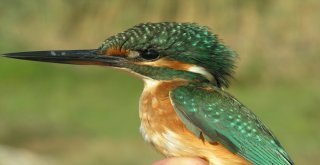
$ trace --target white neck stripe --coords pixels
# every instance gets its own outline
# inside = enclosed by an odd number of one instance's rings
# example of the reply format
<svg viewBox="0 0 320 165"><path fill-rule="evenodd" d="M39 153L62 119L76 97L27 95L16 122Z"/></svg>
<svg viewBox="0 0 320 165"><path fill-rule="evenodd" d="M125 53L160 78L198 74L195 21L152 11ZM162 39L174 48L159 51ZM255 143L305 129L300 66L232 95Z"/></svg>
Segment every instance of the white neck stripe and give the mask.
<svg viewBox="0 0 320 165"><path fill-rule="evenodd" d="M210 81L211 81L211 82L215 80L211 73L208 72L205 68L198 66L193 66L189 68L188 67L188 71L200 74L202 75Z"/></svg>

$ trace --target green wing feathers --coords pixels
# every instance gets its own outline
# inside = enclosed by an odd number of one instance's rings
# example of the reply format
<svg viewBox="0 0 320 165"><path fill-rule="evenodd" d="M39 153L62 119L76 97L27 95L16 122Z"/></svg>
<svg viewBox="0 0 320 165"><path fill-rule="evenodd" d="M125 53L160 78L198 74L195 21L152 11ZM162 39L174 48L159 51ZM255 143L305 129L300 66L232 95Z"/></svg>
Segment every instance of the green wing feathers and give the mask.
<svg viewBox="0 0 320 165"><path fill-rule="evenodd" d="M263 123L251 111L230 95L219 88L216 87L209 84L204 84L203 86L189 85L179 87L170 92L170 98L176 112L188 129L198 136L202 133L208 141L215 141L222 144L231 151L240 155L254 164L265 165L287 165L294 164L286 152L275 137Z"/></svg>

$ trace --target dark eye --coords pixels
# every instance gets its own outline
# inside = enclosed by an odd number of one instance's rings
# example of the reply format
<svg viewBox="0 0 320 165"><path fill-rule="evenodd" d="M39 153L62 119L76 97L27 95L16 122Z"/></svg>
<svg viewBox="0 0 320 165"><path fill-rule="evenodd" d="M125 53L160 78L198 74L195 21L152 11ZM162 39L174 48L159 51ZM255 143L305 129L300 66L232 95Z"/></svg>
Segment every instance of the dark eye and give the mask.
<svg viewBox="0 0 320 165"><path fill-rule="evenodd" d="M159 58L160 57L160 53L156 50L152 49L145 49L147 50L140 51L140 55L143 59L148 60L154 60Z"/></svg>

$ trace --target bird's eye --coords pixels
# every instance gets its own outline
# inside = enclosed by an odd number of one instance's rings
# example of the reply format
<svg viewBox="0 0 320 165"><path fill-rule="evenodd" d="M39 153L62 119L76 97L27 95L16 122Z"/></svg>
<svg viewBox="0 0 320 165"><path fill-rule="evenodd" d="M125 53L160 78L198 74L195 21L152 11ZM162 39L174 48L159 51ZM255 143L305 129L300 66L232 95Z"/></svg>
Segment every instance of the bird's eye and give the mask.
<svg viewBox="0 0 320 165"><path fill-rule="evenodd" d="M159 58L160 57L160 53L156 50L152 49L145 49L147 50L140 51L140 54L141 58L145 59L146 60L155 60Z"/></svg>

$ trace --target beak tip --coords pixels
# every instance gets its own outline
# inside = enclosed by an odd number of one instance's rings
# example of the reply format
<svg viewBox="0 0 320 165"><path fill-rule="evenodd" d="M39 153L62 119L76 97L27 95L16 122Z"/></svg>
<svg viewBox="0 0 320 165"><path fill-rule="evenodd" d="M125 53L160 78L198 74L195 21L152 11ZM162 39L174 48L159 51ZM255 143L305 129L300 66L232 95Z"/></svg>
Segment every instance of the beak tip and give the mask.
<svg viewBox="0 0 320 165"><path fill-rule="evenodd" d="M0 57L11 58L16 58L18 57L13 54L15 53L7 53L3 54L0 54Z"/></svg>
<svg viewBox="0 0 320 165"><path fill-rule="evenodd" d="M0 54L1 57L10 57L10 53L6 53L4 54Z"/></svg>

